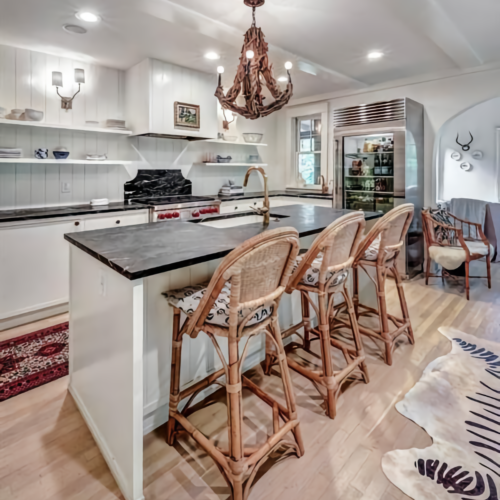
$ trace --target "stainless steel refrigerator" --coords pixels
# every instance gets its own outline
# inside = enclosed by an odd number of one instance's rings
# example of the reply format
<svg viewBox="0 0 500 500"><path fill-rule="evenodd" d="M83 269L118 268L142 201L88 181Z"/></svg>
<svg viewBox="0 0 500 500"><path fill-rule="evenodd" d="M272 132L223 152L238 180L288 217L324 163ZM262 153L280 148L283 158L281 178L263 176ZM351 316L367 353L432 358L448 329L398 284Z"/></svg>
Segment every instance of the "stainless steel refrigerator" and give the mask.
<svg viewBox="0 0 500 500"><path fill-rule="evenodd" d="M421 212L424 201L424 114L422 105L408 98L403 98L390 101L381 102L334 110L335 174L335 207L358 210L387 212L402 203L413 203L415 207L415 215L408 234L405 249L398 264L399 272L405 277L410 278L423 271L424 248Z"/></svg>

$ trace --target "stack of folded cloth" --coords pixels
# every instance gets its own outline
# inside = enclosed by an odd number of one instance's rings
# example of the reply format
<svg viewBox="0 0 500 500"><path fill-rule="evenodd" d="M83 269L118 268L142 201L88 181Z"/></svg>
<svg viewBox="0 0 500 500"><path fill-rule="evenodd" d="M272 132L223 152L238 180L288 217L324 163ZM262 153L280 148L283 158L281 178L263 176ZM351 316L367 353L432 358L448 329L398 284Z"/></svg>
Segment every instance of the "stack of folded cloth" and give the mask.
<svg viewBox="0 0 500 500"><path fill-rule="evenodd" d="M0 148L0 158L21 158L22 156L22 149L18 148Z"/></svg>
<svg viewBox="0 0 500 500"><path fill-rule="evenodd" d="M108 119L106 122L106 127L110 128L126 130L126 123L124 120Z"/></svg>
<svg viewBox="0 0 500 500"><path fill-rule="evenodd" d="M219 192L220 195L225 196L229 196L233 195L244 194L244 191L242 186L229 185L225 185L223 186L222 186Z"/></svg>

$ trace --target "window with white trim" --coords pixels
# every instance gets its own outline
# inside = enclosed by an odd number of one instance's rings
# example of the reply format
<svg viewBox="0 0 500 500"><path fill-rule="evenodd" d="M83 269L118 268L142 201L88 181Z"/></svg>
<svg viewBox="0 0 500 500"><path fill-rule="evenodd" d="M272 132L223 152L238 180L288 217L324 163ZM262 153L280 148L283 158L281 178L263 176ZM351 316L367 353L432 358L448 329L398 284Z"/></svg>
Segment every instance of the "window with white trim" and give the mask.
<svg viewBox="0 0 500 500"><path fill-rule="evenodd" d="M320 177L322 171L321 167L322 163L321 153L322 147L322 123L321 114L314 115L296 118L296 174L299 185L310 186L321 184Z"/></svg>

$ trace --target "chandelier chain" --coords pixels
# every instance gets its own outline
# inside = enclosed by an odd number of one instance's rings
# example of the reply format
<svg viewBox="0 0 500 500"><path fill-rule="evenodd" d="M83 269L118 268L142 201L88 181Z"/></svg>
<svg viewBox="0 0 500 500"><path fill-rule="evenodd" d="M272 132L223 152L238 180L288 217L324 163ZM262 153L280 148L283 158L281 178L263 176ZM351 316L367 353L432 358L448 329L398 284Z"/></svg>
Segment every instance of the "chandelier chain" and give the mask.
<svg viewBox="0 0 500 500"><path fill-rule="evenodd" d="M256 13L256 7L253 7L252 10L252 16L253 20L252 27L256 27L256 16L255 11Z"/></svg>

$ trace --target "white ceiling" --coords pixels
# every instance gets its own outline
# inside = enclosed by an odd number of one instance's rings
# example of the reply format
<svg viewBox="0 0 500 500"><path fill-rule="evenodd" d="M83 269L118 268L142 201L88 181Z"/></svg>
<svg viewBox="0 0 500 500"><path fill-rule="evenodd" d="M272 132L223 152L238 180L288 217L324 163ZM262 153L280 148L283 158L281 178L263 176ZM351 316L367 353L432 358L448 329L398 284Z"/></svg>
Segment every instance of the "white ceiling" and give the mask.
<svg viewBox="0 0 500 500"><path fill-rule="evenodd" d="M257 24L262 27L270 47L270 56L275 65L277 76L284 73L283 65L286 60L294 61L293 78L296 98L350 88L354 89L398 79L415 77L444 70L469 68L500 61L500 37L498 33L500 14L500 1L496 0L340 0L266 0L266 4L257 10ZM0 44L12 45L123 69L128 68L146 57L152 57L213 73L218 64L226 66L225 84L230 84L236 68L244 33L251 24L251 10L243 4L243 0L42 0L0 0ZM88 9L102 16L102 22L95 25L76 20L75 12ZM61 29L67 23L82 25L89 29L86 35L69 34ZM371 50L382 50L386 56L370 62L365 55ZM222 55L221 61L208 61L203 56L209 49Z"/></svg>

